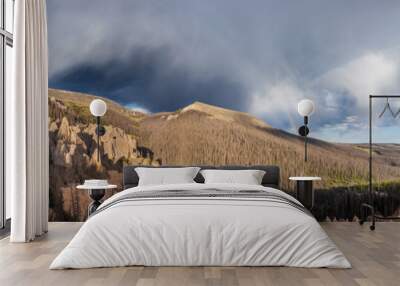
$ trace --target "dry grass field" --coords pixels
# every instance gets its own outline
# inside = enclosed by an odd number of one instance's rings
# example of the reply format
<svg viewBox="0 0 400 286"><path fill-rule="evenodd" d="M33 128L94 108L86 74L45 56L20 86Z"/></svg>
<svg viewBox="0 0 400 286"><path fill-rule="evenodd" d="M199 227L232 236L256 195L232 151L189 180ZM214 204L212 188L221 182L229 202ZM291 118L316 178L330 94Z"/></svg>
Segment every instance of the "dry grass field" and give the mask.
<svg viewBox="0 0 400 286"><path fill-rule="evenodd" d="M282 185L286 190L290 188L287 177L298 175L314 175L323 177L320 187L328 188L338 186L359 185L367 182L368 168L368 153L363 145L334 144L315 139L309 139L309 162L304 164L304 142L301 137L273 128L249 115L220 108L200 103L195 103L176 112L157 114L143 118L140 124L139 144L150 148L163 164L173 165L187 164L218 165L241 164L239 165L275 164L280 166L282 171L281 177ZM393 155L386 150L381 152L374 166L374 172L376 180L391 181L400 177L400 160L393 160Z"/></svg>

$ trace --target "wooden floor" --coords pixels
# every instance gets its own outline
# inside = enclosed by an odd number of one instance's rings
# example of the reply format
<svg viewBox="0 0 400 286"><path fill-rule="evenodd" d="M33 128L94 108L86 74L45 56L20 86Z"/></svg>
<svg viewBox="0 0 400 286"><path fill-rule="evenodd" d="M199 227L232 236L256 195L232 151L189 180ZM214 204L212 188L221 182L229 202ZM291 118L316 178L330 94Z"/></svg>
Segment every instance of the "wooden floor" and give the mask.
<svg viewBox="0 0 400 286"><path fill-rule="evenodd" d="M142 286L159 285L175 286L184 285L253 285L257 286L268 285L400 285L400 223L392 222L378 223L376 231L371 233L367 225L361 226L356 223L322 223L323 227L344 253L354 267L348 270L330 269L311 269L280 267L134 267L91 269L85 270L48 270L48 266L81 226L81 223L51 223L49 233L35 242L27 244L10 244L7 237L0 241L0 285L5 286L30 285L66 285L70 286L81 285L138 285Z"/></svg>

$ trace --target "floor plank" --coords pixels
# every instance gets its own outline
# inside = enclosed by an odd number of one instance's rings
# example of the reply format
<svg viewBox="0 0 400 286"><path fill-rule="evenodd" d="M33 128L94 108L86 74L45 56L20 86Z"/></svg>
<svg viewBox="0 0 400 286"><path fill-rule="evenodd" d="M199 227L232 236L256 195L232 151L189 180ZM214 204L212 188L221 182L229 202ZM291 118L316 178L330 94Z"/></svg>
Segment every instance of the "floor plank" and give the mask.
<svg viewBox="0 0 400 286"><path fill-rule="evenodd" d="M370 232L367 225L361 227L356 223L342 222L322 223L323 227L332 239L345 254L354 267L348 270L338 269L314 269L278 267L128 267L76 270L64 270L52 271L48 270L49 264L80 228L81 223L50 223L49 233L29 244L10 244L8 238L0 240L0 285L4 286L13 285L68 285L125 285L148 286L178 286L182 285L205 286L227 285L234 286L299 285L311 286L324 285L349 285L362 286L399 285L400 261L400 223L392 222L386 222L378 223L376 231Z"/></svg>

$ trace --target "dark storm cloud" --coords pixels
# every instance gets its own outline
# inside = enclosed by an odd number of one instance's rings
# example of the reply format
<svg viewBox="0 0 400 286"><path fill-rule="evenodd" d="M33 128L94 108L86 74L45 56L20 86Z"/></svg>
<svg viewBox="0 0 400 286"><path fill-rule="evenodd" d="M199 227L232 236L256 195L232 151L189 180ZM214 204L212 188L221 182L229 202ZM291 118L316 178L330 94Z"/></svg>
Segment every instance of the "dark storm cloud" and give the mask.
<svg viewBox="0 0 400 286"><path fill-rule="evenodd" d="M179 109L183 106L190 104L195 100L217 105L221 105L238 110L246 110L248 106L243 87L237 82L223 76L203 74L199 75L183 67L171 70L171 55L167 48L151 50L144 48L137 48L123 59L112 58L100 63L86 63L78 64L52 77L51 86L62 89L79 91L107 97L126 105L134 102L138 105L154 112Z"/></svg>
<svg viewBox="0 0 400 286"><path fill-rule="evenodd" d="M217 105L249 112L264 119L276 127L295 130L301 120L296 111L297 102L306 96L316 102L317 110L313 117L314 130L323 132L339 129L350 133L364 124L367 114L367 94L372 93L396 93L400 84L400 38L398 34L400 7L400 1L353 0L324 1L318 0L292 1L252 0L248 1L232 0L208 0L198 1L176 0L94 0L90 1L70 0L49 0L48 4L49 50L49 68L50 86L87 92L109 97L125 105L144 107L151 111L171 111L198 100Z"/></svg>

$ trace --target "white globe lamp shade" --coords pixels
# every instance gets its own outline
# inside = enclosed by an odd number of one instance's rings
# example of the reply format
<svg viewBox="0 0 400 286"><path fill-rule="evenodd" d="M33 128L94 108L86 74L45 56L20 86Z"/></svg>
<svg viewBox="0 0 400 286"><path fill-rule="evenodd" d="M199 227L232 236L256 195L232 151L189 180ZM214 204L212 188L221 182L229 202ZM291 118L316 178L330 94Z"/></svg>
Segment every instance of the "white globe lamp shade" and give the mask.
<svg viewBox="0 0 400 286"><path fill-rule="evenodd" d="M298 113L302 116L304 117L309 116L314 112L314 104L312 100L306 99L302 99L298 104Z"/></svg>
<svg viewBox="0 0 400 286"><path fill-rule="evenodd" d="M107 109L107 105L106 105L105 101L104 101L100 99L94 99L90 104L90 111L93 116L100 117L104 115L106 113Z"/></svg>

